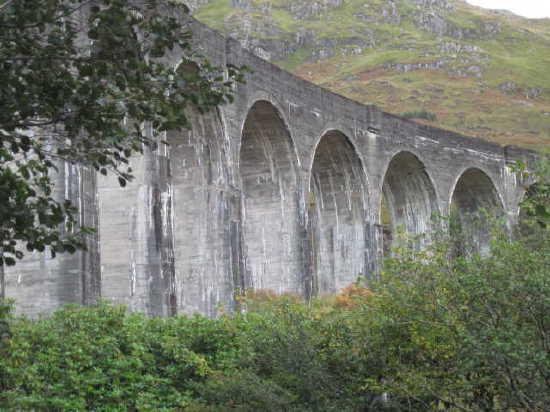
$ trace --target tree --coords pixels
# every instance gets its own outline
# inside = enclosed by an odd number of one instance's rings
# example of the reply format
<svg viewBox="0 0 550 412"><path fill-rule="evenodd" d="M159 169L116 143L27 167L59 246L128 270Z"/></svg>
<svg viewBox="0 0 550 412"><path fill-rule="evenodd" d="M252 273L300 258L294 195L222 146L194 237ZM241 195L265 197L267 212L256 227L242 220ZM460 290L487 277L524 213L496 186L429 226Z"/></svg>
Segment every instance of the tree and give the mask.
<svg viewBox="0 0 550 412"><path fill-rule="evenodd" d="M53 256L60 252L72 252L85 247L84 235L92 229L77 227L75 217L78 212L70 202L57 199L52 195L53 177L59 164L68 162L86 165L104 174L111 172L117 174L121 187L133 177L128 158L160 143L161 132L189 127L184 110L192 105L201 112L230 100L233 83L242 79L242 71L234 67L216 68L193 50L190 32L182 26L180 18L189 11L184 5L162 0L0 0L0 173L0 272L4 265L13 265L28 251L44 251L47 246ZM183 60L179 70L166 64L166 55L177 48L182 52Z"/></svg>
<svg viewBox="0 0 550 412"><path fill-rule="evenodd" d="M541 228L546 229L550 229L550 164L549 160L544 158L534 165L534 169L529 171L523 162L518 162L512 167L512 171L519 173L525 181L533 181L533 183L525 187L525 195L520 205L524 214Z"/></svg>
<svg viewBox="0 0 550 412"><path fill-rule="evenodd" d="M389 393L391 410L424 411L546 411L550 401L550 280L548 273L550 262L550 233L547 227L541 227L540 237L511 239L508 232L502 232L492 240L490 252L485 256L473 254L450 259L453 239L444 237L422 251L401 247L387 260L378 280L372 284L372 296L365 306L363 316L366 334L364 352L369 354L369 365L381 364L379 377L367 378L367 386L379 393Z"/></svg>

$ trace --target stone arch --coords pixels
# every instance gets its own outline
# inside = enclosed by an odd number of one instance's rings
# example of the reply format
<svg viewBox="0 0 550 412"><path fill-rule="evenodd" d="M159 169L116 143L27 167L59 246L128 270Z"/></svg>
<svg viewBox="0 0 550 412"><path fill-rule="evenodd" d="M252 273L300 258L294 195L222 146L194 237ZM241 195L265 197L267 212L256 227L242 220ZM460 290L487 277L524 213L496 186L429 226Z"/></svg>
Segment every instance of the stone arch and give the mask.
<svg viewBox="0 0 550 412"><path fill-rule="evenodd" d="M338 130L329 130L323 134L316 147L312 163L310 177L310 189L308 202L309 230L309 237L311 253L311 264L313 276L310 294L333 293L357 280L359 276L365 276L371 264L367 246L368 232L368 186L362 162L355 148L349 138Z"/></svg>
<svg viewBox="0 0 550 412"><path fill-rule="evenodd" d="M238 142L238 149L240 152L240 146L243 140L242 135L253 108L260 103L267 104L272 107L277 116L289 137L291 143L293 156L296 157L296 166L300 167L300 162L294 142L295 137L293 135L291 128L291 123L287 117L288 109L277 97L263 90L257 90L250 95L246 100L246 103L241 110L240 108L236 115L236 123L240 125L240 139Z"/></svg>
<svg viewBox="0 0 550 412"><path fill-rule="evenodd" d="M400 151L393 156L387 166L382 185L382 195L380 206L379 221L382 225L384 253L388 253L391 247L395 243L396 231L400 229L410 236L416 247L421 247L430 237L435 215L439 213L436 191L432 180L427 172L424 164L417 155L409 151Z"/></svg>
<svg viewBox="0 0 550 412"><path fill-rule="evenodd" d="M303 294L302 275L304 268L303 264L302 241L303 231L300 230L298 162L294 146L287 124L276 106L272 102L265 100L258 100L251 105L243 125L239 161L241 188L242 281L245 288L271 290L277 293L288 292Z"/></svg>
<svg viewBox="0 0 550 412"><path fill-rule="evenodd" d="M451 193L449 208L450 223L450 233L455 243L457 254L469 254L477 252L487 254L489 250L492 226L499 219L503 217L505 213L502 199L488 173L478 167L470 167L463 171L458 177Z"/></svg>

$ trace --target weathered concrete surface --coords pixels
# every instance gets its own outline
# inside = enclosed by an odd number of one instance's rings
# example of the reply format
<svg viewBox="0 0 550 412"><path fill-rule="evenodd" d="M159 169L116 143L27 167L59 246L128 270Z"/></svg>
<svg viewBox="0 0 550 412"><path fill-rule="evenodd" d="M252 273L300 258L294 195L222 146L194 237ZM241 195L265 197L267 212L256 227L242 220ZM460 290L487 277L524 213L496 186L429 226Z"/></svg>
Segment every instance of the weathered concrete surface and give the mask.
<svg viewBox="0 0 550 412"><path fill-rule="evenodd" d="M100 275L97 250L97 238L91 234L88 240L88 247L89 253L61 254L52 260L49 251L42 253L36 252L28 253L26 257L13 268L6 268L5 279L5 289L6 297L16 299L18 312L36 316L40 313L49 313L63 305L71 303L84 304L90 304L96 301L100 294ZM70 199L73 204L78 206L82 212L79 217L79 224L94 227L97 221L97 196L95 190L95 174L84 168L67 164L61 164L56 179L56 186L51 196L58 200Z"/></svg>
<svg viewBox="0 0 550 412"><path fill-rule="evenodd" d="M368 251L367 232L372 224L367 217L368 191L364 169L355 149L343 133L331 130L324 134L316 149L310 176L309 213L310 248L313 256L311 269L314 283L313 293L334 293L367 274Z"/></svg>
<svg viewBox="0 0 550 412"><path fill-rule="evenodd" d="M420 247L430 240L430 234L440 213L439 205L437 203L437 195L432 180L428 174L424 165L417 156L407 150L398 153L391 159L386 172L382 189L382 194L388 209L391 225L388 235L390 237L389 246L396 241L396 230L401 229L408 234L419 235L416 239L410 239Z"/></svg>
<svg viewBox="0 0 550 412"><path fill-rule="evenodd" d="M450 213L452 219L450 224L456 226L450 228L459 243L460 253L467 253L475 251L485 254L489 252L489 243L493 227L497 222L492 220L503 216L504 212L503 204L497 191L491 180L482 170L475 168L469 168L461 174L455 186L452 197Z"/></svg>
<svg viewBox="0 0 550 412"><path fill-rule="evenodd" d="M376 107L362 105L304 81L243 50L237 41L225 38L195 21L181 20L193 30L196 44L214 64L246 65L252 70L245 83L235 86L235 102L203 116L190 111L191 131L167 133L168 146L132 160L136 179L123 190L113 177L96 177L78 168L65 168L59 176L58 195L76 200L83 210L83 223L98 227L99 244L92 238L90 252L52 259L36 254L6 273L6 295L16 299L18 311L34 315L40 312L49 312L67 302L91 303L99 296L155 316L199 312L212 316L234 307L235 296L250 288L309 295L336 291L360 277L372 276L382 254L381 203L385 197L393 230L401 225L409 234L430 236L433 213L445 215L456 209L463 225L473 229L473 239L482 250L487 240L470 217L483 208L499 211L511 224L516 220L523 189L519 177L511 174L506 165L516 159L532 159L531 153L408 121L386 113ZM174 52L169 61L176 67L182 59Z"/></svg>
<svg viewBox="0 0 550 412"><path fill-rule="evenodd" d="M236 229L239 217L237 209L239 193L230 183L229 174L231 163L229 156L229 142L224 133L223 122L218 112L212 112L203 116L191 113L192 131L168 135L167 174L163 193L163 207L162 232L167 239L172 239L173 249L169 249L170 243L165 243L166 253L173 255L175 300L174 305L176 313L188 313L199 312L215 317L219 305L231 308L235 286L232 241L238 234Z"/></svg>
<svg viewBox="0 0 550 412"><path fill-rule="evenodd" d="M303 293L302 271L303 267L300 239L297 164L296 154L288 131L284 122L273 105L266 101L258 101L250 109L243 128L239 160L241 199L242 242L244 265L243 279L246 288L257 289L269 289L279 293L285 292Z"/></svg>

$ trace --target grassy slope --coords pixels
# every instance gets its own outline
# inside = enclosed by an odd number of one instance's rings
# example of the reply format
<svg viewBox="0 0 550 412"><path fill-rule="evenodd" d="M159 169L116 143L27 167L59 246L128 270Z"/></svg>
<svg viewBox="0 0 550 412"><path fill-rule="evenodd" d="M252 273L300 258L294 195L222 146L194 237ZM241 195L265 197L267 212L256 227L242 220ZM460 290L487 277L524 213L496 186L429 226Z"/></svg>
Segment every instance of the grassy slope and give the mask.
<svg viewBox="0 0 550 412"><path fill-rule="evenodd" d="M366 37L369 31L377 41L375 48L366 48L361 55L347 55L341 51L347 47L335 47L336 54L329 59L314 61L310 58L312 46L304 47L283 60L276 63L306 79L361 102L377 104L387 111L397 113L423 108L437 115L436 125L471 135L483 137L505 144L514 144L550 152L550 20L528 20L507 13L493 12L470 6L458 0L454 13L445 15L445 20L461 28L479 29L487 21L500 23L501 33L468 40L460 40L444 37L440 38L418 27L414 19L415 6L406 0L395 0L402 19L399 24L385 23L369 23L356 17L357 11L365 11L372 16L381 16L381 9L388 1L376 0L345 0L342 7L332 9L316 18L298 21L287 9L277 8L286 0L255 0L253 8L245 11L233 8L230 0L212 0L197 11L194 16L220 30L228 29L224 24L231 15L247 13L250 18L262 20L266 13L260 11L260 5L271 4L270 20L276 24L281 36L290 36L301 30L313 30L316 39L338 39L346 37ZM434 62L443 59L449 59L447 70L416 70L405 73L383 68L387 63L405 63ZM452 54L441 52L441 41L480 47L480 51L473 56L469 53ZM451 75L449 68L465 69L474 64L483 67L482 77ZM509 81L516 82L517 91L507 94L498 88L499 84ZM542 89L542 94L536 98L526 99L526 90ZM250 35L261 37L261 32Z"/></svg>

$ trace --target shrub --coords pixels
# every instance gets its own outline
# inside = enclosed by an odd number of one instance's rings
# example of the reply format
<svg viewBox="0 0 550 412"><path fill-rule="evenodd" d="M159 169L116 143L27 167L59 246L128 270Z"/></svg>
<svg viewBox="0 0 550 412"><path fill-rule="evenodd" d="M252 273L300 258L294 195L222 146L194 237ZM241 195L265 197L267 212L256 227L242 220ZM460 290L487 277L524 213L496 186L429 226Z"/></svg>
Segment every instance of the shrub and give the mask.
<svg viewBox="0 0 550 412"><path fill-rule="evenodd" d="M542 411L550 402L550 348L548 344L550 336L550 279L550 242L548 236L541 238L536 249L522 241L511 242L504 236L493 242L490 256L475 256L448 260L449 249L440 243L423 252L411 250L405 251L388 261L379 281L373 287L373 297L363 309L369 336L365 349L382 364L382 380L367 379L367 383L379 391L391 393L400 410L434 410L443 407L447 410L519 410Z"/></svg>
<svg viewBox="0 0 550 412"><path fill-rule="evenodd" d="M252 292L240 300L245 312L216 319L180 316L164 319L150 319L138 314L128 314L124 308L104 304L91 308L68 306L48 319L31 320L10 315L10 304L0 306L0 408L4 411L243 411L400 411L461 410L542 411L550 402L550 238L547 231L523 241L501 236L493 241L489 255L471 254L452 259L452 240L440 239L424 251L402 242L387 261L377 280L365 287L358 283L345 288L340 294L305 303L293 295L277 297L273 292Z"/></svg>
<svg viewBox="0 0 550 412"><path fill-rule="evenodd" d="M189 382L201 380L210 374L209 368L204 356L189 349L194 344L192 336L198 333L185 333L186 329L199 329L192 319L172 319L167 321L156 319L148 319L141 315L128 315L124 308L101 305L94 308L70 306L54 314L52 318L36 321L20 318L12 322L11 328L13 335L11 341L4 350L5 357L0 360L4 390L0 395L0 410L33 410L37 411L68 410L124 411L132 410L151 411L166 411L185 406L190 400Z"/></svg>
<svg viewBox="0 0 550 412"><path fill-rule="evenodd" d="M357 307L367 302L370 297L372 297L372 291L367 287L363 285L359 282L356 282L344 288L337 296L334 302L335 307L349 310Z"/></svg>

